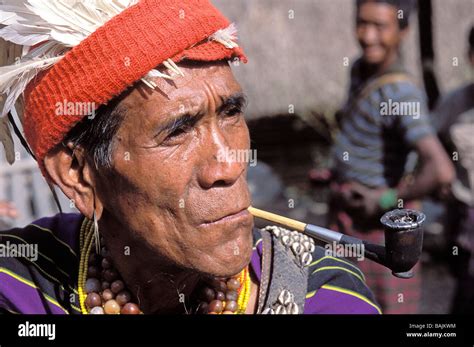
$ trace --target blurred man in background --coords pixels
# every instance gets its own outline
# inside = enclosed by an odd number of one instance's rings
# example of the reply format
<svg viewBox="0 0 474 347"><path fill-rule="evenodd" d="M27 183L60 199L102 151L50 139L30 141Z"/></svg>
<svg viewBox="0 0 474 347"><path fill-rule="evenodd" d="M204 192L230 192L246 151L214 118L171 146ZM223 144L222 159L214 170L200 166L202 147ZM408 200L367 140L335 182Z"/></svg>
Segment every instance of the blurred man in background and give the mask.
<svg viewBox="0 0 474 347"><path fill-rule="evenodd" d="M18 217L18 212L15 206L11 202L7 201L0 200L0 230L3 230L11 227L11 226L8 220L13 219Z"/></svg>
<svg viewBox="0 0 474 347"><path fill-rule="evenodd" d="M456 178L452 186L453 199L447 204L445 227L451 242L454 259L453 268L458 279L457 289L452 306L452 313L474 313L474 136L474 82L472 78L468 84L452 92L442 99L433 115L440 138L448 153L452 156L456 171ZM468 62L474 67L474 27L471 27L469 38Z"/></svg>
<svg viewBox="0 0 474 347"><path fill-rule="evenodd" d="M348 100L340 114L340 129L333 152L335 158L334 181L331 185L330 227L350 235L363 238L375 243L383 244L384 235L379 220L383 213L394 208L416 208L416 200L439 189L447 190L454 175L453 166L437 138L430 124L424 93L414 82L402 66L399 52L401 44L407 34L411 2L402 0L356 0L356 35L363 54L352 66ZM371 261L362 261L358 263L366 275L368 286L373 290L384 313L417 313L420 296L420 274L409 280L394 278L386 268ZM407 156L412 151L417 152L419 165L416 174L408 179L406 174Z"/></svg>

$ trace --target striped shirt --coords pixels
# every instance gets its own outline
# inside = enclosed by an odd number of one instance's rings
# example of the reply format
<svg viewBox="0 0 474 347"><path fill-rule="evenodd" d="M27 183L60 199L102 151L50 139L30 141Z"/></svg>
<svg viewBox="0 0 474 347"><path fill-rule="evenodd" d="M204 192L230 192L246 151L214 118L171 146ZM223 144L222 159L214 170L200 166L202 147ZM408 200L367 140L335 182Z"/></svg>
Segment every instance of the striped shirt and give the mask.
<svg viewBox="0 0 474 347"><path fill-rule="evenodd" d="M414 147L415 143L424 137L434 133L430 125L424 94L413 82L407 80L384 84L369 92L367 96L357 99L358 94L370 83L382 75L370 78L363 73L363 64L359 59L351 69L351 83L348 100L342 111L341 127L333 152L335 160L334 171L339 182L355 181L370 187L380 187L384 186L393 187L397 185L405 172L408 154ZM383 74L392 73L406 73L397 62Z"/></svg>
<svg viewBox="0 0 474 347"><path fill-rule="evenodd" d="M0 312L5 313L38 314L80 314L77 286L79 259L79 230L84 217L78 214L59 214L53 217L43 218L25 227L0 232L0 246L9 246L11 250L20 245L37 245L37 259L11 256L0 258ZM313 255L314 260L310 267L310 273L304 313L352 313L377 314L381 311L374 302L372 294L365 284L364 276L357 267L345 260L324 255L324 249L318 246ZM251 260L250 268L260 282L262 250L260 229L254 229L254 249Z"/></svg>

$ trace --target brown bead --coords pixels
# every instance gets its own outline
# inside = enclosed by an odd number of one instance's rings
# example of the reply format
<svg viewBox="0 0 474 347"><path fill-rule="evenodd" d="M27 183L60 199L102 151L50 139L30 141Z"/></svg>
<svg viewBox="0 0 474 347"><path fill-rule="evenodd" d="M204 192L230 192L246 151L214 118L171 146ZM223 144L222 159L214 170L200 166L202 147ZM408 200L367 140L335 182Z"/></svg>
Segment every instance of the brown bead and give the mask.
<svg viewBox="0 0 474 347"><path fill-rule="evenodd" d="M111 282L112 282L118 278L118 274L116 270L114 269L108 269L104 271L104 275L103 276L106 281Z"/></svg>
<svg viewBox="0 0 474 347"><path fill-rule="evenodd" d="M89 293L86 298L85 303L87 307L91 308L102 305L102 301L100 295L96 293Z"/></svg>
<svg viewBox="0 0 474 347"><path fill-rule="evenodd" d="M118 293L115 299L119 304L121 306L123 306L129 302L130 302L131 298L131 296L129 292L125 290Z"/></svg>
<svg viewBox="0 0 474 347"><path fill-rule="evenodd" d="M112 292L116 294L123 290L125 287L124 282L120 280L115 280L117 281L112 282L110 288Z"/></svg>
<svg viewBox="0 0 474 347"><path fill-rule="evenodd" d="M238 295L237 291L233 290L229 291L227 291L226 294L226 300L229 301L237 301L238 297Z"/></svg>
<svg viewBox="0 0 474 347"><path fill-rule="evenodd" d="M200 314L204 314L208 313L208 303L206 302L201 302L199 306L197 312Z"/></svg>
<svg viewBox="0 0 474 347"><path fill-rule="evenodd" d="M202 300L208 302L209 302L215 299L215 292L212 288L206 287L205 286L202 290L201 295Z"/></svg>
<svg viewBox="0 0 474 347"><path fill-rule="evenodd" d="M102 290L109 289L110 287L110 283L106 281L103 281L101 285L102 286Z"/></svg>
<svg viewBox="0 0 474 347"><path fill-rule="evenodd" d="M104 247L102 247L100 254L103 258L104 258L108 256L108 252L106 248Z"/></svg>
<svg viewBox="0 0 474 347"><path fill-rule="evenodd" d="M107 269L111 268L112 267L112 263L108 257L104 258L103 257L101 264L102 268Z"/></svg>
<svg viewBox="0 0 474 347"><path fill-rule="evenodd" d="M212 287L217 291L225 292L227 289L227 287L225 281L218 279L213 279L212 283Z"/></svg>
<svg viewBox="0 0 474 347"><path fill-rule="evenodd" d="M86 293L97 292L99 292L101 287L101 285L98 279L94 278L89 278L88 280L87 278L85 285L85 289Z"/></svg>
<svg viewBox="0 0 474 347"><path fill-rule="evenodd" d="M238 309L238 305L236 301L226 301L225 310L227 311L236 312Z"/></svg>
<svg viewBox="0 0 474 347"><path fill-rule="evenodd" d="M140 314L140 310L139 308L136 304L132 303L128 303L124 305L120 312L122 314Z"/></svg>
<svg viewBox="0 0 474 347"><path fill-rule="evenodd" d="M219 300L214 300L210 302L208 306L208 312L210 313L214 312L215 313L221 313L223 310L223 302Z"/></svg>
<svg viewBox="0 0 474 347"><path fill-rule="evenodd" d="M88 261L88 263L92 265L96 265L96 262L97 264L99 258L98 258L97 254L93 253L90 253Z"/></svg>
<svg viewBox="0 0 474 347"><path fill-rule="evenodd" d="M107 301L104 306L104 310L105 314L119 314L121 310L119 305L116 301L112 299Z"/></svg>
<svg viewBox="0 0 474 347"><path fill-rule="evenodd" d="M232 278L227 281L227 288L230 290L238 290L240 287L240 283L238 279Z"/></svg>
<svg viewBox="0 0 474 347"><path fill-rule="evenodd" d="M231 311L225 311L221 314L235 314L235 312Z"/></svg>
<svg viewBox="0 0 474 347"><path fill-rule="evenodd" d="M107 289L102 292L102 297L106 302L115 298L115 294L109 289Z"/></svg>
<svg viewBox="0 0 474 347"><path fill-rule="evenodd" d="M92 265L88 267L88 277L93 278L98 278L100 274L100 271L98 267Z"/></svg>
<svg viewBox="0 0 474 347"><path fill-rule="evenodd" d="M219 292L216 293L216 300L219 300L224 301L226 298L224 293L219 291Z"/></svg>

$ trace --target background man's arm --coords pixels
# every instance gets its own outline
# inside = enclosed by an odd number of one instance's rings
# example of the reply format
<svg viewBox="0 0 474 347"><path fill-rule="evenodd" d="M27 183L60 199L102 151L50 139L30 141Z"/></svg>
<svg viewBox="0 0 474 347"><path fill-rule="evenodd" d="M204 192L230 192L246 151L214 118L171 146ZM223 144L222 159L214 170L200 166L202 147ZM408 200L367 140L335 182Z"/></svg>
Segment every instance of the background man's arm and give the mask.
<svg viewBox="0 0 474 347"><path fill-rule="evenodd" d="M423 138L416 142L415 147L419 157L420 167L415 174L414 179L407 184L401 184L397 190L397 195L399 199L405 200L414 200L435 192L439 193L443 196L449 192L449 187L455 176L454 166L439 141L434 135L422 137Z"/></svg>

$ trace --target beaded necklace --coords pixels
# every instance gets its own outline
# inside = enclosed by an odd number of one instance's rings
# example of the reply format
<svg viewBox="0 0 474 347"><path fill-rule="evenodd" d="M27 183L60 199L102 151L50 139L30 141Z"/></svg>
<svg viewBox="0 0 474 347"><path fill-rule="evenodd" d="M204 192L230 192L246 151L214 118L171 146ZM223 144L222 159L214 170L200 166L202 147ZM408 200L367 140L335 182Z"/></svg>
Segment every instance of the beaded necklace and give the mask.
<svg viewBox="0 0 474 347"><path fill-rule="evenodd" d="M142 314L137 304L131 302L131 294L126 288L118 273L113 267L111 260L106 255L106 251L103 247L101 255L91 252L94 241L94 222L85 217L80 230L80 260L78 276L78 289L81 312L85 314ZM198 313L221 314L241 314L245 313L250 297L251 280L247 265L238 275L225 280L216 278L211 281L212 288L204 286L200 294L201 303L198 308ZM101 256L102 272L96 266ZM100 281L101 276L104 281Z"/></svg>

